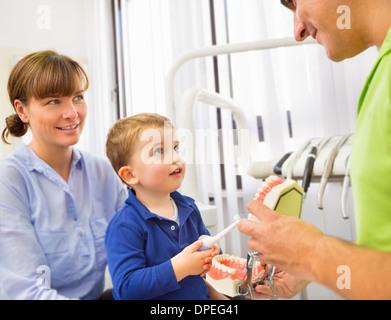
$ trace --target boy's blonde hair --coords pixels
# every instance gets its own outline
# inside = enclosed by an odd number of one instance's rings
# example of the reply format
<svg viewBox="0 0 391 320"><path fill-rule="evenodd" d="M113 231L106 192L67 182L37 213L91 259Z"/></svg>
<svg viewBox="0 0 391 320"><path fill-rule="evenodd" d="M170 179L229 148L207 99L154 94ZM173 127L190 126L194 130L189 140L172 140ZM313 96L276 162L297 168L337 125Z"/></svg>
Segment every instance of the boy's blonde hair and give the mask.
<svg viewBox="0 0 391 320"><path fill-rule="evenodd" d="M135 145L141 134L145 129L152 128L161 128L165 126L174 127L170 119L155 113L141 113L139 114L118 120L109 131L106 143L106 153L115 171L118 173L119 169L124 166L129 165L129 161L133 154Z"/></svg>

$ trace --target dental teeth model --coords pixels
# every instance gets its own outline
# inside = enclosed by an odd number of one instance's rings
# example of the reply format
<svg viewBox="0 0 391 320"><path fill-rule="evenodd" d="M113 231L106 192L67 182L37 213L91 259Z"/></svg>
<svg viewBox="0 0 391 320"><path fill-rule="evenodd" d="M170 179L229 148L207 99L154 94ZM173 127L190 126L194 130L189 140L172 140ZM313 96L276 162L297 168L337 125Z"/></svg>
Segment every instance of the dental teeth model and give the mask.
<svg viewBox="0 0 391 320"><path fill-rule="evenodd" d="M228 296L233 297L238 296L238 286L246 277L246 259L240 258L226 254L214 256L210 270L206 276L206 280L218 291ZM261 261L257 261L254 268L253 282L255 283L262 280L266 274L268 269L266 264L266 271L260 262Z"/></svg>
<svg viewBox="0 0 391 320"><path fill-rule="evenodd" d="M281 214L289 216L301 217L304 191L295 181L289 179L285 180L281 179L276 176L269 176L262 184L255 195L254 199L257 200L262 201L265 205ZM249 219L253 220L257 219L250 213Z"/></svg>
<svg viewBox="0 0 391 320"><path fill-rule="evenodd" d="M289 179L285 180L281 179L276 176L269 176L262 184L255 195L254 200L262 201L265 205L281 214L290 216L301 217L304 190L294 181ZM238 285L247 277L246 270L248 260L224 254L213 257L212 264L210 271L206 274L206 280L218 291L228 296L233 297L238 296ZM258 259L255 264L252 282L254 284L263 280L272 266L264 264L263 266ZM260 221L254 215L249 214L248 219L258 222Z"/></svg>

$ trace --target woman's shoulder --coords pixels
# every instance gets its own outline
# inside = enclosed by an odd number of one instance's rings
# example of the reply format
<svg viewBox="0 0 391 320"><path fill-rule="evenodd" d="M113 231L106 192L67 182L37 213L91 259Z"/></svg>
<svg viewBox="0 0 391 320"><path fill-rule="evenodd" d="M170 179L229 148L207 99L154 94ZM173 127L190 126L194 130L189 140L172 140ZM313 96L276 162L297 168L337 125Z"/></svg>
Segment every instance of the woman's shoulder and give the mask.
<svg viewBox="0 0 391 320"><path fill-rule="evenodd" d="M1 198L3 202L3 200L12 201L9 195L9 191L13 194L22 192L27 196L27 191L33 182L31 172L32 170L25 161L16 156L12 151L11 153L7 155L0 159L0 190L2 190L2 194ZM9 190L6 192L5 190Z"/></svg>
<svg viewBox="0 0 391 320"><path fill-rule="evenodd" d="M73 148L74 154L74 160L77 160L82 159L86 162L91 163L103 164L106 163L107 165L107 162L105 158L97 155L92 154L91 152L79 149L75 147Z"/></svg>
<svg viewBox="0 0 391 320"><path fill-rule="evenodd" d="M102 156L95 155L87 151L83 151L76 148L74 148L75 155L74 156L75 160L84 162L86 167L90 170L95 170L99 172L105 173L109 172L112 173L114 172L112 167L108 159Z"/></svg>
<svg viewBox="0 0 391 320"><path fill-rule="evenodd" d="M28 160L25 156L21 157L20 154L21 148L18 148L7 154L1 158L0 159L0 178L12 175L19 173L19 174L23 173L27 170L28 171Z"/></svg>

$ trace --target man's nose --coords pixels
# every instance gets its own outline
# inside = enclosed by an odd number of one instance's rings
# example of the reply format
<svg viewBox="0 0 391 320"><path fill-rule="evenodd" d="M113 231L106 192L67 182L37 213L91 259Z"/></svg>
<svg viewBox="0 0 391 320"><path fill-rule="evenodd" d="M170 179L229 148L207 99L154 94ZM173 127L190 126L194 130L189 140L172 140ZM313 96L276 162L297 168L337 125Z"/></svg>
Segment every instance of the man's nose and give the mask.
<svg viewBox="0 0 391 320"><path fill-rule="evenodd" d="M296 15L294 15L294 34L296 41L303 41L310 35L305 24L299 19L298 19Z"/></svg>

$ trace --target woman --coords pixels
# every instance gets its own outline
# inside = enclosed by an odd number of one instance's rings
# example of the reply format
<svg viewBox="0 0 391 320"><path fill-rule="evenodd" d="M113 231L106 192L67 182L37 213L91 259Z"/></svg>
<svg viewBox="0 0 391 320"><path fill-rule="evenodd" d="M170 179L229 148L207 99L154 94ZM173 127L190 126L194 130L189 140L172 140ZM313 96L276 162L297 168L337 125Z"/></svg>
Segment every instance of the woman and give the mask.
<svg viewBox="0 0 391 320"><path fill-rule="evenodd" d="M7 138L11 135L17 137L23 136L30 128L33 140L27 145L22 145L0 161L0 282L0 299L97 299L103 292L106 261L104 242L105 230L114 213L122 206L126 197L126 191L108 162L72 147L80 139L87 113L87 106L83 96L89 85L88 77L80 65L68 57L47 50L27 55L15 65L8 79L8 94L16 113L6 119L6 127L2 135L3 142L8 143Z"/></svg>

